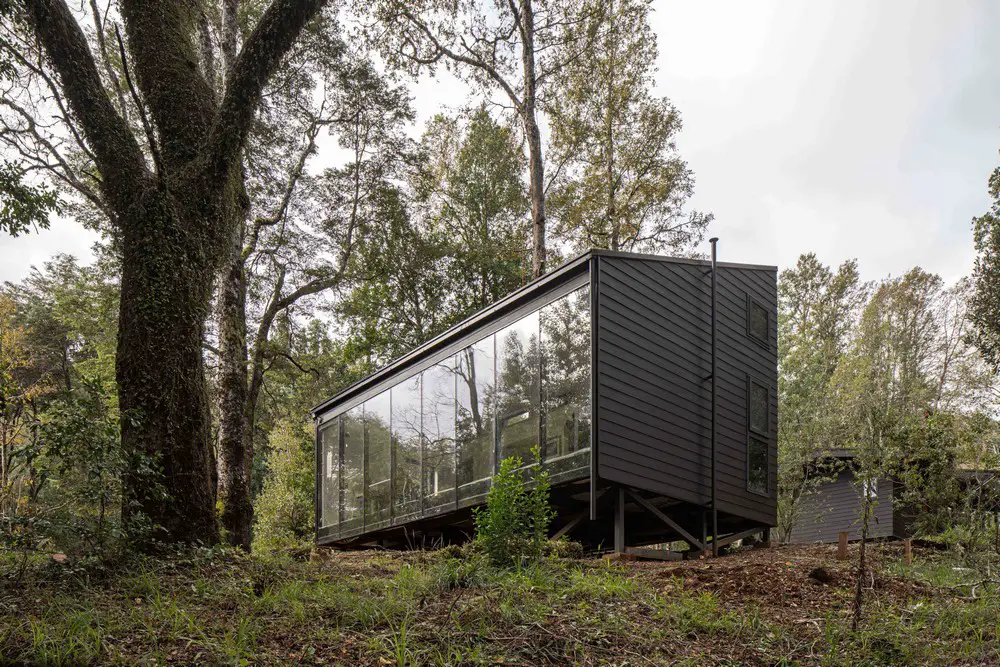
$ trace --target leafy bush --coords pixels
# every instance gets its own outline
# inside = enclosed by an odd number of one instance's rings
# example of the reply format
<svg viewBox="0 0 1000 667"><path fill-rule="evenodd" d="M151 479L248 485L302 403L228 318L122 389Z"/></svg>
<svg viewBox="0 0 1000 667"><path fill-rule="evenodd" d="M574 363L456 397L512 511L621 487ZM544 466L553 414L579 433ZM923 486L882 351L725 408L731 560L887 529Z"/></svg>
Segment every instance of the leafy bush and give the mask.
<svg viewBox="0 0 1000 667"><path fill-rule="evenodd" d="M302 427L281 421L271 434L268 461L269 474L265 479L262 491L255 502L256 518L253 548L260 551L278 551L305 547L308 551L308 543L311 539L314 517L314 473L312 455L312 441Z"/></svg>
<svg viewBox="0 0 1000 667"><path fill-rule="evenodd" d="M520 457L510 457L502 461L487 497L486 507L475 509L476 541L481 544L491 563L498 567L518 567L539 561L545 553L549 525L554 515L549 503L550 485L548 475L540 464L539 448L535 446L532 451L535 461L531 466L525 467ZM530 474L530 483L524 478Z"/></svg>

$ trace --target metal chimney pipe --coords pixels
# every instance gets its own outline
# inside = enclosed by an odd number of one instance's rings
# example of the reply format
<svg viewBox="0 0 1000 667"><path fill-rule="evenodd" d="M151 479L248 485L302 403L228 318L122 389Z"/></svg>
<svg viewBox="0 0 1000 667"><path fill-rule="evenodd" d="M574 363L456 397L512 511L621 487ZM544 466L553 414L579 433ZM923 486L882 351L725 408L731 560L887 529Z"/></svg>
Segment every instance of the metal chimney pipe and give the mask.
<svg viewBox="0 0 1000 667"><path fill-rule="evenodd" d="M717 248L718 238L714 237L709 239L711 246L711 388L711 499L712 521L712 551L713 557L718 556L718 533L717 490L716 452L717 446L717 285Z"/></svg>

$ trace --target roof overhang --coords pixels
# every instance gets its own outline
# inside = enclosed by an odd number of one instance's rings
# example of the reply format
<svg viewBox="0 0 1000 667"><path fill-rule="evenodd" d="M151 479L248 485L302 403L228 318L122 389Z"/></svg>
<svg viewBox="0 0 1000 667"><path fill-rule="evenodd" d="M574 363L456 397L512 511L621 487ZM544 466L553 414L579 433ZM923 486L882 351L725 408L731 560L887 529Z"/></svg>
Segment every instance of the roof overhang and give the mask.
<svg viewBox="0 0 1000 667"><path fill-rule="evenodd" d="M593 258L604 257L698 265L710 268L711 263L706 260L604 250L591 249L568 260L552 271L534 280L500 300L481 310L421 345L312 408L311 412L314 418L361 394L389 377L393 376L417 364L463 337L514 310L526 303L580 275L590 272ZM761 270L777 273L777 266L718 262L717 267Z"/></svg>

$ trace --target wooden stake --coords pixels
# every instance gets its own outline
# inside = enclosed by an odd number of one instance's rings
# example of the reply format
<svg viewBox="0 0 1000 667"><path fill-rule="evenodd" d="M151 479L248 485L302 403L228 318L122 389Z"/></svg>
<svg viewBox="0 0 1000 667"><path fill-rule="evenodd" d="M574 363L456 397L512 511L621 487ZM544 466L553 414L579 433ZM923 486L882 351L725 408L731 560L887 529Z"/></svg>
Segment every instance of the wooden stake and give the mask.
<svg viewBox="0 0 1000 667"><path fill-rule="evenodd" d="M904 561L906 566L910 566L912 563L911 538L904 538Z"/></svg>
<svg viewBox="0 0 1000 667"><path fill-rule="evenodd" d="M837 555L837 560L848 560L848 537L849 533L845 531L841 531L839 534L838 550Z"/></svg>

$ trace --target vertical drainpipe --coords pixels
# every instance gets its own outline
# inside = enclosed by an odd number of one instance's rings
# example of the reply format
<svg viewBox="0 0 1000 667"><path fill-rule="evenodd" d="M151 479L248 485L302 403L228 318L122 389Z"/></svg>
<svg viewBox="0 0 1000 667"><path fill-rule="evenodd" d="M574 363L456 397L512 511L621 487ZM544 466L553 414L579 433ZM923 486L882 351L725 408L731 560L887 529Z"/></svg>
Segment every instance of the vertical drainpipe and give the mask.
<svg viewBox="0 0 1000 667"><path fill-rule="evenodd" d="M717 435L717 291L717 248L718 238L714 237L710 239L711 249L711 395L711 499L712 521L712 556L718 556L718 529L716 463Z"/></svg>

